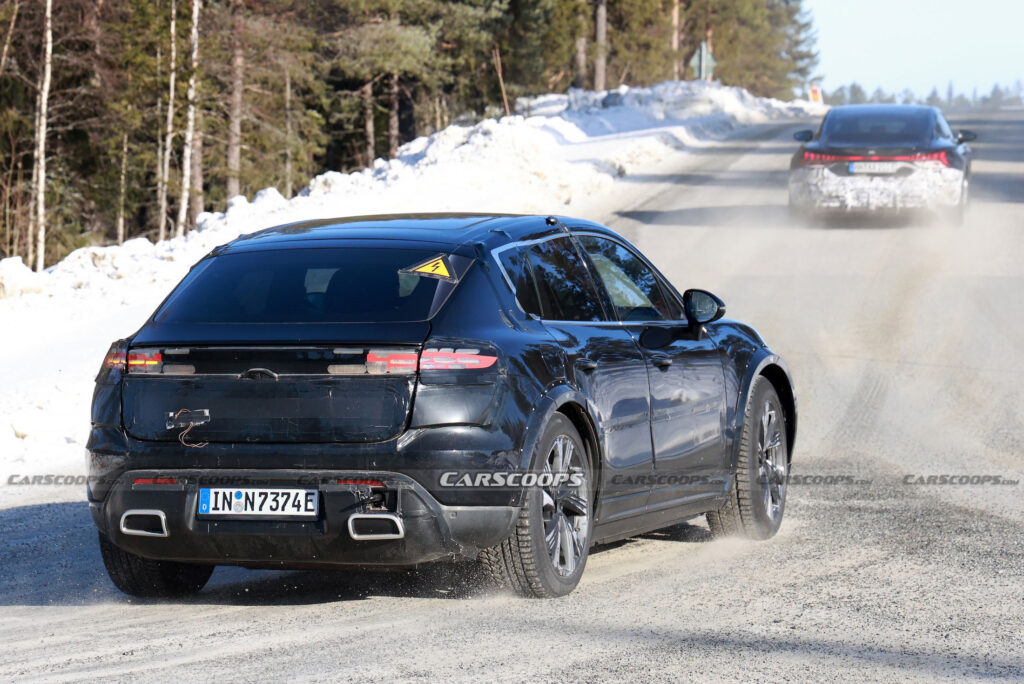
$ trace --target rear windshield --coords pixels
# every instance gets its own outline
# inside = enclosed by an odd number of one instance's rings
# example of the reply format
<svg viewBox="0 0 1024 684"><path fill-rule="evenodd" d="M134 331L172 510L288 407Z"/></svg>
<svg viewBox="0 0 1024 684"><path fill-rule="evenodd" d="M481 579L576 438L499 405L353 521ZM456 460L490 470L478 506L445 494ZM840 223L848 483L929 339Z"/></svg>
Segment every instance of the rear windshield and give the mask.
<svg viewBox="0 0 1024 684"><path fill-rule="evenodd" d="M334 323L357 322L408 322L425 320L434 313L435 301L442 303L454 285L437 278L399 272L438 256L438 252L403 249L371 248L299 248L223 254L203 261L183 280L154 317L155 322L177 323Z"/></svg>
<svg viewBox="0 0 1024 684"><path fill-rule="evenodd" d="M832 145L909 144L925 143L930 140L933 127L931 111L925 110L911 110L904 112L887 111L883 112L869 112L837 109L826 115L820 138Z"/></svg>

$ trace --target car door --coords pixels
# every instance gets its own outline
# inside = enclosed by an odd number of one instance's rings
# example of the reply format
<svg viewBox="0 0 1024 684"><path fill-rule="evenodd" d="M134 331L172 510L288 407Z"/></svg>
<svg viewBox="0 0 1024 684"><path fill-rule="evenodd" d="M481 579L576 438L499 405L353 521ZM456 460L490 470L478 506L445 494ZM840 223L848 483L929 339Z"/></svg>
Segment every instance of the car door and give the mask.
<svg viewBox="0 0 1024 684"><path fill-rule="evenodd" d="M595 512L595 523L609 523L643 513L646 505L653 459L649 427L650 409L644 356L630 333L617 323L609 319L584 259L567 235L514 245L499 252L499 261L512 283L521 307L538 318L564 351L567 379L586 396L603 452L604 462L599 471L602 497Z"/></svg>
<svg viewBox="0 0 1024 684"><path fill-rule="evenodd" d="M722 493L729 468L724 430L726 414L724 373L719 352L708 336L686 334L660 349L641 349L646 359L651 401L651 431L654 455L653 484L647 507L652 512ZM580 233L577 238L608 294L616 315L638 342L644 329L651 326L686 327L681 301L644 258L627 246L606 236Z"/></svg>

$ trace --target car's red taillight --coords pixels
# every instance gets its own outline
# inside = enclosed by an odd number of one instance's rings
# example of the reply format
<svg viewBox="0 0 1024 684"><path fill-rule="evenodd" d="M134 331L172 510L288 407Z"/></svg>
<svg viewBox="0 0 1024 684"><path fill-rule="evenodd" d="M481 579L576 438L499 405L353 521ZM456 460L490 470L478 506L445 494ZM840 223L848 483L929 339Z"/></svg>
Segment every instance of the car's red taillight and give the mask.
<svg viewBox="0 0 1024 684"><path fill-rule="evenodd" d="M498 359L496 355L484 354L479 348L428 348L419 353L405 351L369 350L366 359L366 366L368 374L410 374L417 371L442 370L464 370L485 369L494 365Z"/></svg>
<svg viewBox="0 0 1024 684"><path fill-rule="evenodd" d="M821 153L804 150L802 159L801 166L823 166L838 162L871 161L914 162L938 162L947 167L952 166L945 151L903 155L841 155Z"/></svg>
<svg viewBox="0 0 1024 684"><path fill-rule="evenodd" d="M459 349L443 348L445 349L426 349L420 354L419 365L419 370L464 370L485 369L494 365L498 359L495 355L482 354L481 350L473 348Z"/></svg>
<svg viewBox="0 0 1024 684"><path fill-rule="evenodd" d="M823 166L834 162L847 160L846 158L836 155L813 152L804 150L802 162L801 166Z"/></svg>
<svg viewBox="0 0 1024 684"><path fill-rule="evenodd" d="M418 355L415 351L371 349L367 352L365 368L367 373L372 375L383 374L412 374L417 370Z"/></svg>
<svg viewBox="0 0 1024 684"><path fill-rule="evenodd" d="M124 370L127 363L127 354L122 350L108 352L103 361L103 368L110 370Z"/></svg>
<svg viewBox="0 0 1024 684"><path fill-rule="evenodd" d="M162 372L162 353L158 350L137 349L132 351L127 354L127 368L129 373L158 373Z"/></svg>
<svg viewBox="0 0 1024 684"><path fill-rule="evenodd" d="M952 166L945 150L936 152L922 154L914 156L907 161L922 162L937 162L947 167Z"/></svg>
<svg viewBox="0 0 1024 684"><path fill-rule="evenodd" d="M111 345L106 354L96 379L96 382L100 384L113 383L117 381L125 370L127 366L127 348L124 340L118 340Z"/></svg>

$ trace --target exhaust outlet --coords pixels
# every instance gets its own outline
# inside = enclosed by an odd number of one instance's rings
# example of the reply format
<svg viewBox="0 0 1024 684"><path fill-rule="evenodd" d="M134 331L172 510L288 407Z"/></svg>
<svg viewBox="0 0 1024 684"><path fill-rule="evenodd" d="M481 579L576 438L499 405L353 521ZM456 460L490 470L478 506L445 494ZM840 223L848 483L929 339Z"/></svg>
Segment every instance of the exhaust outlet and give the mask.
<svg viewBox="0 0 1024 684"><path fill-rule="evenodd" d="M404 538L405 534L404 524L399 516L393 514L379 513L357 513L350 516L348 520L348 529L351 537L356 540L387 540Z"/></svg>
<svg viewBox="0 0 1024 684"><path fill-rule="evenodd" d="M167 526L165 513L161 510L139 509L131 509L122 514L119 527L121 532L126 535L150 537L169 537Z"/></svg>

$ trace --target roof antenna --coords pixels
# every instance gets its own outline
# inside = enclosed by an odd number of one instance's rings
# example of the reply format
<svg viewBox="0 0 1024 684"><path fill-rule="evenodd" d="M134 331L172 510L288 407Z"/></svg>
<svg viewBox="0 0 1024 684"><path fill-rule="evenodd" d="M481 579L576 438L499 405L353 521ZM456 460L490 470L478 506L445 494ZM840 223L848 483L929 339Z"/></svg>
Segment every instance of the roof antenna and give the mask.
<svg viewBox="0 0 1024 684"><path fill-rule="evenodd" d="M546 224L550 226L555 226L558 222L557 218L553 216L548 216L545 220Z"/></svg>

